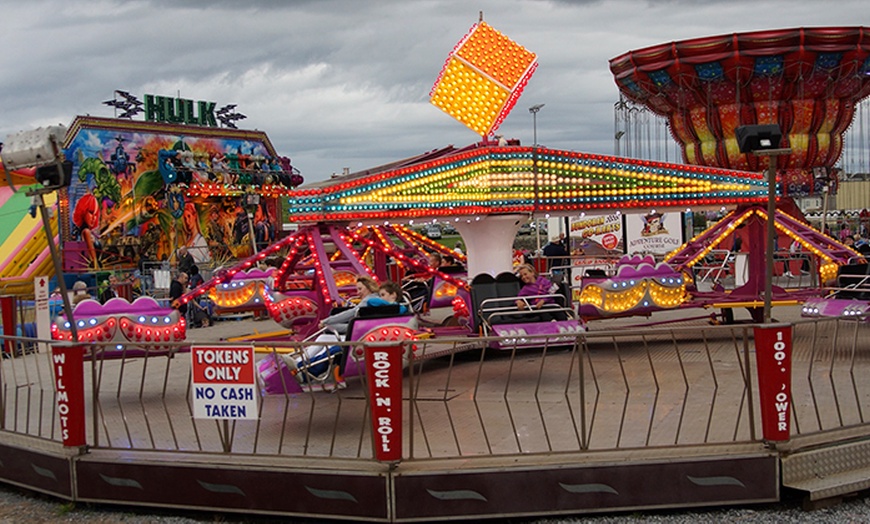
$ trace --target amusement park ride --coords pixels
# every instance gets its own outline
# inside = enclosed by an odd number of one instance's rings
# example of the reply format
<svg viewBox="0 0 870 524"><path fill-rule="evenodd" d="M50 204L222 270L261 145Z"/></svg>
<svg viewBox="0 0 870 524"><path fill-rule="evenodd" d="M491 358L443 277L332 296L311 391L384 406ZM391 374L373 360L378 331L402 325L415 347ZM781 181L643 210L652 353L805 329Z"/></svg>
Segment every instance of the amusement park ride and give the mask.
<svg viewBox="0 0 870 524"><path fill-rule="evenodd" d="M842 267L864 260L852 249L808 226L788 197L813 188L812 167L831 167L839 156L855 103L870 93L870 39L863 28L800 29L730 35L673 43L631 52L610 61L620 92L668 119L674 136L682 145L685 164L673 164L518 145L500 145L488 139L512 109L537 66L536 56L482 21L474 25L449 56L430 94L431 102L484 138L464 148L444 147L383 167L299 187L260 184L259 193L285 200L289 218L300 226L295 232L251 253L178 299L180 305L209 296L219 313L261 312L288 330L292 339L312 341L321 334L320 322L338 307L355 299L355 279L364 275L381 282L416 275L409 287L422 290L409 314L397 314L396 310L362 311L348 332L348 341L412 340L416 337L467 336L471 348L480 335L498 335L494 347L534 347L538 336L569 337L585 329L588 320L619 315L647 315L658 310L693 307L747 307L760 322L765 285L773 279L760 246L775 246L777 236L797 242L814 262L820 284L833 283ZM545 296L562 315L550 323L520 314L514 306L521 284L512 271L512 242L520 223L530 216L560 216L580 212L648 213L651 209L717 209L731 207L726 217L658 262L652 256L626 256L610 272L585 274L578 289L579 305L565 287ZM101 306L87 300L57 320L53 333L58 339L81 340L113 343L121 354L142 342L173 342L185 339L186 322L174 309L162 308L153 300L130 303L119 299ZM736 236L748 247L745 282L734 290L699 291L692 269L716 248L733 245ZM764 179L759 156L742 152L735 133L741 125L776 124L782 129L781 145L790 149L777 178ZM290 373L335 383L360 372L358 355L332 355L326 346L312 358L293 356L263 365L261 374L272 376L325 363L316 373ZM148 203L157 197L191 199L223 198L244 193L236 184L194 180L184 187L159 177L162 167L132 186ZM467 251L467 258L397 223L449 218L462 235ZM774 305L806 302L816 314L828 314L821 302L809 302L819 289L795 291L772 286L767 300ZM460 270L430 267L423 261L430 250L452 255L467 266ZM865 294L833 314L870 309ZM147 225L134 211L127 222L132 228ZM433 357L410 352L404 359ZM162 148L180 156L185 149ZM95 122L115 133L113 125Z"/></svg>

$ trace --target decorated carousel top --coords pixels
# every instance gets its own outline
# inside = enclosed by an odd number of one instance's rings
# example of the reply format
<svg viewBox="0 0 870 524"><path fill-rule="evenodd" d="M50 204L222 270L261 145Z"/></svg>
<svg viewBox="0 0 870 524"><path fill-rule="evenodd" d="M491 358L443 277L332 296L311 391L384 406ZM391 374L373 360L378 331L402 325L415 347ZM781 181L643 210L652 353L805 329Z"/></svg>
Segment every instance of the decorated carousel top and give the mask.
<svg viewBox="0 0 870 524"><path fill-rule="evenodd" d="M692 164L753 171L763 168L757 156L740 153L735 133L737 126L754 124L780 124L784 145L793 151L779 163L786 171L785 188L789 194L810 193L813 183L811 172L814 167L832 167L842 152L843 134L852 122L855 104L870 93L870 27L820 27L785 29L720 35L666 43L631 51L610 60L610 68L622 95L667 118L674 138L681 144L685 161Z"/></svg>

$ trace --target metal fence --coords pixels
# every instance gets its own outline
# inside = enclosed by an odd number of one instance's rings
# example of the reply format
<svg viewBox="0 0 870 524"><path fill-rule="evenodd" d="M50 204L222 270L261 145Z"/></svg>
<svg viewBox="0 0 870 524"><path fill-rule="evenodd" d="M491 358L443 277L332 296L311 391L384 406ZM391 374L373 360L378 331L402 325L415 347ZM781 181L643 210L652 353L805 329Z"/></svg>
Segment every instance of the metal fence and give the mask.
<svg viewBox="0 0 870 524"><path fill-rule="evenodd" d="M569 342L541 339L537 349L484 350L489 339L431 339L415 341L417 355L440 355L415 360L404 375L404 460L499 455L518 455L749 442L761 440L752 325L696 325L665 328L627 328L583 333ZM260 396L258 419L229 422L193 418L191 391L191 358L184 352L153 353L142 356L86 360L87 442L93 448L250 454L254 455L373 459L367 388L363 377L348 378L345 388L326 393L312 383L303 385L303 393ZM862 379L870 370L870 328L866 322L843 319L821 319L793 324L792 435L803 435L865 424L865 415L870 409L870 382ZM2 430L60 442L51 355L45 352L7 352L0 364ZM260 357L301 350L299 344L283 343L258 348Z"/></svg>

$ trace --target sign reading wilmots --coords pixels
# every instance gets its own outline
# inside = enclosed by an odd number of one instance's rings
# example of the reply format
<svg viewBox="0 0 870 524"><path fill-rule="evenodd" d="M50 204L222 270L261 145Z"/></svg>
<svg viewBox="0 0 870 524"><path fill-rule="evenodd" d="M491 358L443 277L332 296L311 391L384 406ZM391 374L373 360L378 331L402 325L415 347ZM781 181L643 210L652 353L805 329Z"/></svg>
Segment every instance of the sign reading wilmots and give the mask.
<svg viewBox="0 0 870 524"><path fill-rule="evenodd" d="M255 378L254 346L215 347L205 346L191 346L192 392L194 411L194 418L223 419L258 419L258 397Z"/></svg>
<svg viewBox="0 0 870 524"><path fill-rule="evenodd" d="M145 121L212 127L224 126L230 128L236 128L235 121L247 118L244 114L235 111L236 104L226 105L218 108L215 102L150 94L144 94L144 102L128 92L116 89L113 100L102 102L120 111L117 118L130 118L144 112Z"/></svg>

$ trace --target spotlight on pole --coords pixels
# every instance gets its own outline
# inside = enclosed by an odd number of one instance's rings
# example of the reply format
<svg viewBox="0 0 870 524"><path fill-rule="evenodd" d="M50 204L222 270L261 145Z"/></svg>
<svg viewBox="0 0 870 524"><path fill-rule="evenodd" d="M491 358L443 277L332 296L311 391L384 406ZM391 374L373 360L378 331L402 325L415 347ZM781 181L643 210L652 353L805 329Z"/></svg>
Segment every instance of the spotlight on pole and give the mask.
<svg viewBox="0 0 870 524"><path fill-rule="evenodd" d="M61 146L67 131L66 126L56 125L8 135L3 147L3 163L7 172L17 169L36 167L35 178L46 188L56 188L68 186L71 180L72 163L64 161Z"/></svg>

